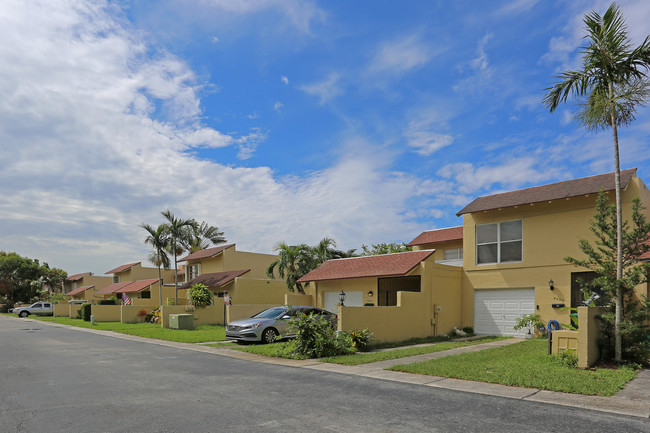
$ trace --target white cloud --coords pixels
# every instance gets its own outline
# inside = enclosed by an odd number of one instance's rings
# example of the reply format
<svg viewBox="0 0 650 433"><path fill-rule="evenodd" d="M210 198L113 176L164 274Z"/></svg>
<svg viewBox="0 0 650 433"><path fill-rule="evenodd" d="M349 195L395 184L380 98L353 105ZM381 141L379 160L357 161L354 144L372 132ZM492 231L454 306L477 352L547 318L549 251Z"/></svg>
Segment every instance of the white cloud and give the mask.
<svg viewBox="0 0 650 433"><path fill-rule="evenodd" d="M518 14L530 11L540 0L513 0L500 8L497 12L497 14Z"/></svg>
<svg viewBox="0 0 650 433"><path fill-rule="evenodd" d="M484 89L491 84L494 73L494 68L490 66L486 49L488 42L492 37L492 33L487 33L478 41L476 50L477 55L467 63L460 66L461 71L469 69L471 74L467 77L458 81L453 87L455 91L460 92L473 93Z"/></svg>
<svg viewBox="0 0 650 433"><path fill-rule="evenodd" d="M318 97L320 100L320 104L323 105L339 96L342 92L339 81L340 81L340 73L332 72L323 80L315 83L299 86L299 89L310 95Z"/></svg>
<svg viewBox="0 0 650 433"><path fill-rule="evenodd" d="M214 43L218 43L220 41L218 37L217 36L213 36L211 39L211 42Z"/></svg>
<svg viewBox="0 0 650 433"><path fill-rule="evenodd" d="M285 85L288 85L289 84L289 80L288 77L284 76L283 77L282 75L281 80Z"/></svg>
<svg viewBox="0 0 650 433"><path fill-rule="evenodd" d="M434 55L431 49L425 44L422 41L418 35L409 35L399 39L383 43L378 49L368 68L368 72L372 74L380 73L401 74L412 69L422 66L428 62Z"/></svg>
<svg viewBox="0 0 650 433"><path fill-rule="evenodd" d="M264 132L258 128L254 128L252 132L247 135L236 140L239 150L237 157L242 160L250 159L257 148L259 144L266 140L268 134Z"/></svg>
<svg viewBox="0 0 650 433"><path fill-rule="evenodd" d="M282 102L278 101L273 105L273 110L277 112L281 111L284 107L284 104Z"/></svg>

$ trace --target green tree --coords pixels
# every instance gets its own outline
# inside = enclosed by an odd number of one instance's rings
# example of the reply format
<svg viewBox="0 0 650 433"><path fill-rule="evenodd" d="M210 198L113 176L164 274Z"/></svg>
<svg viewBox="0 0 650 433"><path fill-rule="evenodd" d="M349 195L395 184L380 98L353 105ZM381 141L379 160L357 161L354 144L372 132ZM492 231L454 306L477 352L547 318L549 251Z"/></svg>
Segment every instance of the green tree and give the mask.
<svg viewBox="0 0 650 433"><path fill-rule="evenodd" d="M185 249L189 251L196 251L210 247L212 245L218 245L226 242L226 239L223 237L224 233L219 231L218 227L209 225L205 222L197 223L199 222L194 221L191 235L185 245Z"/></svg>
<svg viewBox="0 0 650 433"><path fill-rule="evenodd" d="M41 281L44 287L47 287L51 293L63 293L63 286L64 282L67 277L67 272L61 269L55 268L50 268L48 264L45 262L41 268Z"/></svg>
<svg viewBox="0 0 650 433"><path fill-rule="evenodd" d="M66 275L64 271L54 268L50 268L45 262L42 266L37 259L32 259L24 257L12 252L8 253L0 250L0 290L7 298L11 302L30 302L40 297L42 289L45 283L52 289L62 282Z"/></svg>
<svg viewBox="0 0 650 433"><path fill-rule="evenodd" d="M316 246L310 247L313 257L312 269L329 260L351 257L355 256L355 249L344 251L336 249L336 240L325 236Z"/></svg>
<svg viewBox="0 0 650 433"><path fill-rule="evenodd" d="M585 16L587 46L583 47L583 66L581 71L565 71L558 77L562 81L547 89L544 104L552 112L571 96L579 98L579 108L576 114L581 124L588 129L611 129L613 136L615 175L617 246L616 275L618 280L623 277L623 265L621 196L618 127L628 124L635 119L636 108L645 102L648 96L648 82L646 73L650 67L650 36L639 46L633 49L627 30L624 18L617 4L613 2L602 17L594 11ZM616 352L615 360L621 362L621 323L623 311L617 307L615 328ZM618 289L616 297L618 306L623 304L623 291Z"/></svg>
<svg viewBox="0 0 650 433"><path fill-rule="evenodd" d="M178 268L177 261L178 255L182 254L185 250L184 246L188 244L193 235L193 231L196 224L196 221L192 219L184 219L175 217L173 213L169 210L160 212L167 221L165 224L165 234L169 237L168 250L173 256L174 260L174 265L175 299L175 303L178 304Z"/></svg>
<svg viewBox="0 0 650 433"><path fill-rule="evenodd" d="M289 291L293 293L295 289L301 294L305 294L302 284L298 282L300 278L315 268L315 263L312 248L305 244L295 245L292 246L282 242L274 250L278 252L279 258L275 261L269 264L265 272L269 278L275 278L276 269L280 278L285 278Z"/></svg>
<svg viewBox="0 0 650 433"><path fill-rule="evenodd" d="M650 249L649 240L650 225L642 212L644 208L638 198L633 201L632 210L632 226L626 220L622 224L622 261L623 271L620 279L617 274L617 253L618 249L616 207L610 203L606 194L602 190L597 197L596 213L590 224L590 229L595 236L595 245L584 239L579 239L579 248L586 255L585 260L566 256L565 261L580 267L592 270L597 276L591 284L582 287L586 298L590 296L594 286L603 290L607 296L606 306L609 311L601 317L605 324L605 331L616 358L616 322L618 309L623 312L620 324L621 348L622 359L635 362L647 362L649 343L647 339L648 332L647 321L650 317L650 305L646 299L638 300L634 294L634 288L647 281L647 274L650 267L646 262L640 262L638 258ZM617 297L622 292L622 298Z"/></svg>
<svg viewBox="0 0 650 433"><path fill-rule="evenodd" d="M170 240L168 234L167 227L164 223L155 228L147 224L143 223L139 226L146 230L147 234L144 243L152 247L152 252L148 255L148 260L158 268L159 284L159 300L162 307L162 278L161 267L168 270L171 265L167 251Z"/></svg>
<svg viewBox="0 0 650 433"><path fill-rule="evenodd" d="M386 254L394 253L411 251L412 248L403 243L380 243L378 244L374 244L370 247L362 244L362 256L366 256Z"/></svg>

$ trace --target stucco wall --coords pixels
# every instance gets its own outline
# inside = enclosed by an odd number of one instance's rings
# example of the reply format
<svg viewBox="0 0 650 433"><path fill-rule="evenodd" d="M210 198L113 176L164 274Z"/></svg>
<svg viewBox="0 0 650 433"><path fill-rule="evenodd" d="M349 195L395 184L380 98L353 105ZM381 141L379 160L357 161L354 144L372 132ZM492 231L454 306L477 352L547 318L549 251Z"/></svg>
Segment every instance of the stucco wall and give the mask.
<svg viewBox="0 0 650 433"><path fill-rule="evenodd" d="M233 305L242 304L269 304L282 305L284 301L284 297L288 290L285 282L280 280L275 280L252 278L248 278L248 272L245 276L236 278L234 282L228 285L226 289L231 297ZM222 302L222 298L215 298L215 302Z"/></svg>
<svg viewBox="0 0 650 433"><path fill-rule="evenodd" d="M226 323L229 323L235 320L243 319L251 317L251 316L268 308L276 307L280 304L275 303L273 304L243 304L231 305L226 307Z"/></svg>
<svg viewBox="0 0 650 433"><path fill-rule="evenodd" d="M121 322L121 305L92 305L91 310L91 315L93 315L95 321L100 322Z"/></svg>
<svg viewBox="0 0 650 433"><path fill-rule="evenodd" d="M228 271L235 270L250 269L250 272L246 274L247 277L252 278L268 278L266 275L266 269L270 263L278 259L278 256L274 255L257 253L236 251L235 246L224 251L224 270Z"/></svg>
<svg viewBox="0 0 650 433"><path fill-rule="evenodd" d="M195 309L192 311L188 311L185 306L163 306L161 314L162 321L161 325L165 328L169 328L169 314L194 314L194 327L201 325L208 324L224 324L223 315L224 314L223 305L214 306L207 306L209 307Z"/></svg>
<svg viewBox="0 0 650 433"><path fill-rule="evenodd" d="M144 317L139 316L140 311L145 310L148 314L156 308L139 306L128 305L121 307L121 323L140 323L144 321Z"/></svg>
<svg viewBox="0 0 650 433"><path fill-rule="evenodd" d="M65 317L69 316L69 305L71 304L65 303L63 304L54 304L53 307L53 315L56 317Z"/></svg>

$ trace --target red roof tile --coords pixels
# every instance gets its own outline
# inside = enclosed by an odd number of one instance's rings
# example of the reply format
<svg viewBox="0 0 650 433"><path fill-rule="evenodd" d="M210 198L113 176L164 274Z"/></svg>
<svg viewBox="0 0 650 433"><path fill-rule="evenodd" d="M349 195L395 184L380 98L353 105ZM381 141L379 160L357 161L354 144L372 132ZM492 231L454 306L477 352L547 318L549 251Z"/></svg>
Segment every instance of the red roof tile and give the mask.
<svg viewBox="0 0 650 433"><path fill-rule="evenodd" d="M434 250L406 252L382 255L369 256L330 260L324 263L316 269L310 272L297 281L301 282L331 280L370 277L400 276L406 274L413 269L422 261L433 254Z"/></svg>
<svg viewBox="0 0 650 433"><path fill-rule="evenodd" d="M78 294L82 293L87 290L95 287L94 285L91 285L87 286L83 286L64 294L66 296L74 296Z"/></svg>
<svg viewBox="0 0 650 433"><path fill-rule="evenodd" d="M111 294L131 283L132 282L128 281L126 282L114 283L110 285L95 292L95 295L107 294Z"/></svg>
<svg viewBox="0 0 650 433"><path fill-rule="evenodd" d="M139 292L145 289L158 282L160 279L148 279L146 280L139 280L131 282L127 285L115 291L114 293L126 293Z"/></svg>
<svg viewBox="0 0 650 433"><path fill-rule="evenodd" d="M433 230L423 232L406 245L408 246L439 243L459 240L463 240L463 229L462 225L457 227L453 227Z"/></svg>
<svg viewBox="0 0 650 433"><path fill-rule="evenodd" d="M234 246L235 244L226 245L205 249L194 252L178 260L178 262L212 257L217 255L224 251L224 250Z"/></svg>
<svg viewBox="0 0 650 433"><path fill-rule="evenodd" d="M231 282L236 278L250 271L250 268L245 270L241 270L222 272L202 274L179 287L179 289L186 289L191 287L195 284L201 283L210 288L217 288L222 287Z"/></svg>
<svg viewBox="0 0 650 433"><path fill-rule="evenodd" d="M142 262L136 262L134 263L126 264L106 272L105 274L111 274L123 272L127 270L136 265L140 264Z"/></svg>
<svg viewBox="0 0 650 433"><path fill-rule="evenodd" d="M457 216L468 213L542 202L597 193L601 188L606 191L614 190L615 186L614 172L545 185L492 195L477 198L458 212ZM621 189L625 188L636 173L636 168L621 170Z"/></svg>
<svg viewBox="0 0 650 433"><path fill-rule="evenodd" d="M67 277L66 280L71 281L76 281L82 278L87 275L91 275L91 272L85 272L87 273L83 273L72 275Z"/></svg>

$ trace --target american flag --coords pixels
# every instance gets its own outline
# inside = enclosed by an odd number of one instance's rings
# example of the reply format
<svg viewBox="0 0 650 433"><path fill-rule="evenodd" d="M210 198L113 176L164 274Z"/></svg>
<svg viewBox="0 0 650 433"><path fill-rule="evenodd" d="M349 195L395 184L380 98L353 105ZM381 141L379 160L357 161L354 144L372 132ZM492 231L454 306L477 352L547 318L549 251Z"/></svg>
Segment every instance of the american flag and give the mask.
<svg viewBox="0 0 650 433"><path fill-rule="evenodd" d="M123 306L124 305L132 305L132 300L124 293L122 293Z"/></svg>

